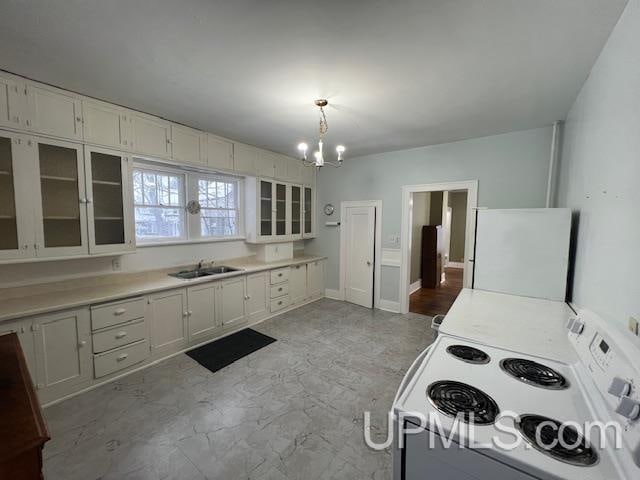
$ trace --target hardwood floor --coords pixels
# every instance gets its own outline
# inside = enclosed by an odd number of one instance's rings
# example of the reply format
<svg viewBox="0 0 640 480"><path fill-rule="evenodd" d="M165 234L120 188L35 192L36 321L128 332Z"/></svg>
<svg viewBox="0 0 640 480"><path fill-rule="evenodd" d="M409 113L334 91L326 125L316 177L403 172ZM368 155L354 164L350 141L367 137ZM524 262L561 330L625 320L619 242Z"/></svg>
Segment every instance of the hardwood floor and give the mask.
<svg viewBox="0 0 640 480"><path fill-rule="evenodd" d="M462 289L463 285L463 269L451 268L445 268L445 280L440 287L435 289L423 288L413 293L410 297L410 304L409 308L410 312L431 316L439 314L446 314Z"/></svg>

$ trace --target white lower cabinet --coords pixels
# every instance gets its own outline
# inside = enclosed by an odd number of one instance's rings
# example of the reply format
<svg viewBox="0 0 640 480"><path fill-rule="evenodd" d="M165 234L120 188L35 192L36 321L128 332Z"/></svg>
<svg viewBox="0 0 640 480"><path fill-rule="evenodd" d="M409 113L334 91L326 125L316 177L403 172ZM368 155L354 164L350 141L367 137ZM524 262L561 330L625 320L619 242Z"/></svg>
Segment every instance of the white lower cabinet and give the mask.
<svg viewBox="0 0 640 480"><path fill-rule="evenodd" d="M268 272L260 272L258 273L246 275L246 295L245 310L247 318L250 322L255 321L267 315L268 313L267 294Z"/></svg>
<svg viewBox="0 0 640 480"><path fill-rule="evenodd" d="M186 289L180 289L156 293L149 297L149 315L151 323L151 334L152 348L154 356L158 357L179 351L187 345L187 331L186 327L188 314L187 307L187 296Z"/></svg>
<svg viewBox="0 0 640 480"><path fill-rule="evenodd" d="M32 322L28 320L17 320L15 321L0 323L0 336L5 334L16 333L20 342L32 380L36 381L36 367L35 342Z"/></svg>
<svg viewBox="0 0 640 480"><path fill-rule="evenodd" d="M220 287L218 301L220 318L223 326L229 326L233 324L240 323L245 320L245 280L244 276L237 276L220 282Z"/></svg>
<svg viewBox="0 0 640 480"><path fill-rule="evenodd" d="M213 335L221 325L216 316L216 295L218 287L218 283L204 283L187 289L188 311L188 323L189 341L193 342L199 339Z"/></svg>
<svg viewBox="0 0 640 480"><path fill-rule="evenodd" d="M33 324L35 344L35 354L37 366L36 385L42 402L47 402L65 395L73 391L75 386L91 381L92 375L91 363L90 326L90 316L88 307L38 317Z"/></svg>
<svg viewBox="0 0 640 480"><path fill-rule="evenodd" d="M318 260L319 261L314 261L307 264L307 296L308 298L323 296L324 292L324 261Z"/></svg>
<svg viewBox="0 0 640 480"><path fill-rule="evenodd" d="M303 302L307 297L307 265L303 264L304 265L296 265L291 267L289 282L289 295L291 304L294 305Z"/></svg>

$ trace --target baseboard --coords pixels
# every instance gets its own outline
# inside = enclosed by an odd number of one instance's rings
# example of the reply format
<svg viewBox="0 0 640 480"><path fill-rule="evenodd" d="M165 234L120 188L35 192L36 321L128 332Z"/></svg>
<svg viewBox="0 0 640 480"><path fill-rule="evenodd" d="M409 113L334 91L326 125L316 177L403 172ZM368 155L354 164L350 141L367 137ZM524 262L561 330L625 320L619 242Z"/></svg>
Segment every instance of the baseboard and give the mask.
<svg viewBox="0 0 640 480"><path fill-rule="evenodd" d="M326 289L325 292L325 297L330 299L339 300L344 300L343 296L341 294L340 290L334 289Z"/></svg>
<svg viewBox="0 0 640 480"><path fill-rule="evenodd" d="M415 282L409 285L409 293L410 295L414 293L421 288L421 279L420 279Z"/></svg>
<svg viewBox="0 0 640 480"><path fill-rule="evenodd" d="M399 302L392 301L388 300L380 299L379 304L379 309L382 310L391 312L395 313L399 313L400 311L400 306Z"/></svg>
<svg viewBox="0 0 640 480"><path fill-rule="evenodd" d="M464 267L464 263L462 262L453 262L449 261L446 267L448 268L452 268L463 269Z"/></svg>

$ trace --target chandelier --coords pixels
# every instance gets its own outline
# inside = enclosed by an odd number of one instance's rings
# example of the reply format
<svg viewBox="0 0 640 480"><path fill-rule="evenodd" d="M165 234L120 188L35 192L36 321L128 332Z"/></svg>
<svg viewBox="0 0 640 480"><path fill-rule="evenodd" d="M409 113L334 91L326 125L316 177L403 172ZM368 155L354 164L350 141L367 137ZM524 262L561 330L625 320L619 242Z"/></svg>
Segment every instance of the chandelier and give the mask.
<svg viewBox="0 0 640 480"><path fill-rule="evenodd" d="M325 161L323 149L323 139L328 129L328 125L324 109L328 105L328 101L325 99L319 99L314 102L319 109L320 116L319 127L318 149L313 154L313 160L308 160L307 155L308 145L303 142L298 145L298 149L301 153L303 162L305 166L321 168L326 165L337 167L341 167L343 160L342 156L345 151L345 147L339 144L336 148L337 158L336 162Z"/></svg>

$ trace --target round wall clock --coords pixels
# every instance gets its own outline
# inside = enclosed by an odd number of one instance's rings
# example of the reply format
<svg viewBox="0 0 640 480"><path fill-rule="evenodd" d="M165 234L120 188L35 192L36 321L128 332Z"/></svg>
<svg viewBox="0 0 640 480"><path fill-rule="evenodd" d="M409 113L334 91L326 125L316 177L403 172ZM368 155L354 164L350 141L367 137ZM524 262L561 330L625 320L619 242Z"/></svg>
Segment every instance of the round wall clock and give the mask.
<svg viewBox="0 0 640 480"><path fill-rule="evenodd" d="M329 215L328 216L333 214L335 210L334 206L331 204L329 203L324 206L324 211L325 215Z"/></svg>

